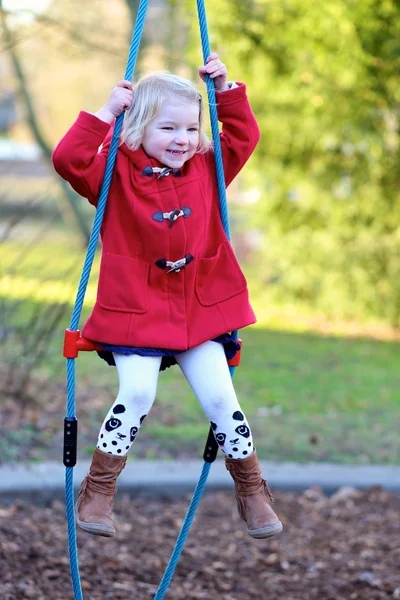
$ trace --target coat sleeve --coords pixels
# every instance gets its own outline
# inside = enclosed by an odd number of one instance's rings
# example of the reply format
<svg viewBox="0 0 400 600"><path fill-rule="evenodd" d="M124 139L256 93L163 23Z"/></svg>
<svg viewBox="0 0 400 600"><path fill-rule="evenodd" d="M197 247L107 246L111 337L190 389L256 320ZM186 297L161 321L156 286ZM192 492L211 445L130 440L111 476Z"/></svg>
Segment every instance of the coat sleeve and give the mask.
<svg viewBox="0 0 400 600"><path fill-rule="evenodd" d="M246 86L241 83L237 83L237 87L231 90L216 94L218 119L222 124L222 131L220 138L226 187L228 186L241 170L253 152L260 138L260 130L249 103L246 92ZM207 159L215 160L212 153Z"/></svg>
<svg viewBox="0 0 400 600"><path fill-rule="evenodd" d="M92 114L81 111L76 121L57 145L52 154L53 165L57 173L64 179L69 182L75 191L82 196L87 198L96 207L103 179L111 137L110 125L102 121Z"/></svg>

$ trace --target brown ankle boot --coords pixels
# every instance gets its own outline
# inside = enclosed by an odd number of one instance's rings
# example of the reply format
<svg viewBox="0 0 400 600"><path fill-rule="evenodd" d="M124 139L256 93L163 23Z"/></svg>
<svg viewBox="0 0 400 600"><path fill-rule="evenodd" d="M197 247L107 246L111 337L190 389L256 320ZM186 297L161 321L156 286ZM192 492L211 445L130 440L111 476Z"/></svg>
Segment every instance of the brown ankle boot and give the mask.
<svg viewBox="0 0 400 600"><path fill-rule="evenodd" d="M233 459L225 458L226 467L230 473L235 483L235 487L236 497L239 513L247 524L248 534L254 538L267 538L275 535L282 531L282 525L275 513L268 503L265 492L266 489L271 500L273 503L273 499L267 483L262 477L255 449L252 455L244 459Z"/></svg>
<svg viewBox="0 0 400 600"><path fill-rule="evenodd" d="M116 490L116 479L126 465L127 456L121 457L105 453L96 448L92 460L89 473L82 482L78 497L76 504L76 515L77 525L83 530L90 533L107 537L111 537L115 535L115 529L112 517L112 512L114 497Z"/></svg>

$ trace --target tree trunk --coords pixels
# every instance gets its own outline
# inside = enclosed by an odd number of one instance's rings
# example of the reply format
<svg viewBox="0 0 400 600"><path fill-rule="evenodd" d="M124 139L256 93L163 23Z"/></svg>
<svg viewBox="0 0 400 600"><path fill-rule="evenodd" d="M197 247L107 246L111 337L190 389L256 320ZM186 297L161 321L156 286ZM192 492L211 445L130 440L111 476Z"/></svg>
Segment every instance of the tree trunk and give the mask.
<svg viewBox="0 0 400 600"><path fill-rule="evenodd" d="M2 0L0 0L0 19L7 45L7 50L10 57L19 86L18 93L19 97L25 108L27 123L37 144L41 148L44 158L53 171L51 159L52 148L44 138L37 120L32 98L29 92L24 71L16 50L12 34L8 26L5 12L2 5ZM57 177L57 180L63 191L62 198L66 199L66 205L68 209L67 217L75 222L80 232L84 244L87 245L90 236L90 232L79 206L79 197L69 186L66 182ZM65 209L61 212L65 214Z"/></svg>

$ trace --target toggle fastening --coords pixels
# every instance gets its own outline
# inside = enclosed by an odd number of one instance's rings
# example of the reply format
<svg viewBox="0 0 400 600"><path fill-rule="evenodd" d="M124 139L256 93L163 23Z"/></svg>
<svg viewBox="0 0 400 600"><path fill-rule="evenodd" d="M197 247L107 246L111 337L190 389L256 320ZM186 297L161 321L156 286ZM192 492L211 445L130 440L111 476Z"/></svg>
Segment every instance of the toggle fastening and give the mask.
<svg viewBox="0 0 400 600"><path fill-rule="evenodd" d="M156 266L162 269L170 268L167 272L167 274L173 272L178 272L182 269L186 267L188 264L194 260L194 256L188 254L183 258L176 261L169 261L164 258L155 261Z"/></svg>
<svg viewBox="0 0 400 600"><path fill-rule="evenodd" d="M152 177L154 173L155 174L158 173L158 175L157 179L160 179L167 176L171 173L172 173L174 177L178 177L182 175L180 169L175 169L167 167L154 167L148 166L143 169L142 174L143 175L147 177Z"/></svg>
<svg viewBox="0 0 400 600"><path fill-rule="evenodd" d="M193 210L188 207L183 206L182 209L175 208L173 211L164 213L161 211L159 211L152 216L153 220L158 221L156 222L161 222L165 219L169 220L169 228L173 227L172 226L179 217L183 216L184 218L188 218L192 211Z"/></svg>

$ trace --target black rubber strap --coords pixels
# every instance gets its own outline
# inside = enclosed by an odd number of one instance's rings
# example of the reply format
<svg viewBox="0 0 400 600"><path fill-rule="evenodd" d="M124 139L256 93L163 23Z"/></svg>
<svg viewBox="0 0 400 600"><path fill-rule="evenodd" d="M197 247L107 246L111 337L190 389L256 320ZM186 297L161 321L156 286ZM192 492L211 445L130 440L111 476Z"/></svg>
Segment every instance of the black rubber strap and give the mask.
<svg viewBox="0 0 400 600"><path fill-rule="evenodd" d="M75 417L66 417L64 420L64 435L63 458L63 464L67 467L74 467L76 463L77 459L77 438L78 422Z"/></svg>
<svg viewBox="0 0 400 600"><path fill-rule="evenodd" d="M215 439L212 427L210 425L210 428L206 444L203 455L205 462L211 463L215 461L218 451L219 447Z"/></svg>

